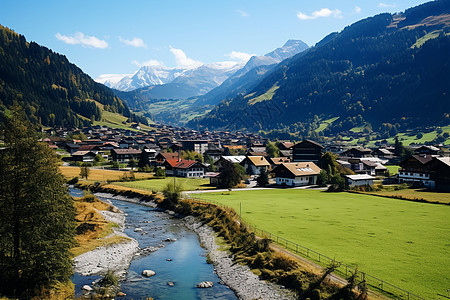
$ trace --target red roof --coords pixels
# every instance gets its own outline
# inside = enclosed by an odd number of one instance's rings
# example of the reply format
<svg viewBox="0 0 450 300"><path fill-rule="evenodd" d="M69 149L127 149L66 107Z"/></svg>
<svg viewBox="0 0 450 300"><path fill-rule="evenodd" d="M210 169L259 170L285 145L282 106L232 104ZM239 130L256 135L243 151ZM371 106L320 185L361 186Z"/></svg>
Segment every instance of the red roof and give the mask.
<svg viewBox="0 0 450 300"><path fill-rule="evenodd" d="M94 149L94 148L98 146L96 145L81 145L79 149L77 150L82 151L90 151Z"/></svg>
<svg viewBox="0 0 450 300"><path fill-rule="evenodd" d="M186 169L192 166L198 162L194 160L185 160L183 159L179 161L178 159L167 159L166 162L168 164L173 168Z"/></svg>

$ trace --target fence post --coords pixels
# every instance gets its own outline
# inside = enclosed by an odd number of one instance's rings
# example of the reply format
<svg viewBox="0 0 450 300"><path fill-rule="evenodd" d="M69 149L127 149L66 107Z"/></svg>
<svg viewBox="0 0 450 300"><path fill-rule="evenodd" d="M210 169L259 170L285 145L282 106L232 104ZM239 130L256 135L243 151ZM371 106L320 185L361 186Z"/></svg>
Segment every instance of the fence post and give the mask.
<svg viewBox="0 0 450 300"><path fill-rule="evenodd" d="M383 291L383 281L381 281L380 284L381 291Z"/></svg>
<svg viewBox="0 0 450 300"><path fill-rule="evenodd" d="M319 263L321 260L320 261L321 256L319 252L319 254Z"/></svg>
<svg viewBox="0 0 450 300"><path fill-rule="evenodd" d="M307 248L307 255L309 258L309 248Z"/></svg>
<svg viewBox="0 0 450 300"><path fill-rule="evenodd" d="M296 244L296 253L298 253L298 244Z"/></svg>

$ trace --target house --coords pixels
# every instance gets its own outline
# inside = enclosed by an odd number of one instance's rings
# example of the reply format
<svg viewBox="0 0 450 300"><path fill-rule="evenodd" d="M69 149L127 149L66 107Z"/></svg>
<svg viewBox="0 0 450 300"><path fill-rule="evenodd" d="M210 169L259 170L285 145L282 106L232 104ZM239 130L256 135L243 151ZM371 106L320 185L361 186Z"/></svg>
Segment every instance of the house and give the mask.
<svg viewBox="0 0 450 300"><path fill-rule="evenodd" d="M247 174L254 175L259 175L263 172L268 172L270 167L270 163L266 160L264 156L247 156L240 164L244 167L247 173Z"/></svg>
<svg viewBox="0 0 450 300"><path fill-rule="evenodd" d="M450 192L450 157L433 157L432 161L429 164L430 178L434 181L435 189L439 191L446 192Z"/></svg>
<svg viewBox="0 0 450 300"><path fill-rule="evenodd" d="M273 171L275 175L277 185L294 186L301 186L312 185L316 184L317 180L317 176L319 175L321 169L316 165L312 162L294 162L290 163L282 163L276 167Z"/></svg>
<svg viewBox="0 0 450 300"><path fill-rule="evenodd" d="M115 161L122 162L127 162L131 160L139 160L142 151L137 149L112 149L111 152L112 159Z"/></svg>
<svg viewBox="0 0 450 300"><path fill-rule="evenodd" d="M220 149L214 148L216 149L209 149L205 151L204 155L208 155L213 161L217 161L224 155L224 151Z"/></svg>
<svg viewBox="0 0 450 300"><path fill-rule="evenodd" d="M287 163L291 162L289 157L277 157L275 158L269 158L267 159L271 165L271 169L273 169L277 166L283 163Z"/></svg>
<svg viewBox="0 0 450 300"><path fill-rule="evenodd" d="M80 145L79 144L71 143L66 143L65 148L65 149L69 154L73 154L73 153L77 152L80 147Z"/></svg>
<svg viewBox="0 0 450 300"><path fill-rule="evenodd" d="M373 185L373 181L375 178L375 177L365 174L359 174L357 175L345 175L346 182L346 186L350 187L359 186Z"/></svg>
<svg viewBox="0 0 450 300"><path fill-rule="evenodd" d="M282 142L278 144L279 151L280 150L292 150L292 149L295 144L291 142Z"/></svg>
<svg viewBox="0 0 450 300"><path fill-rule="evenodd" d="M439 148L432 146L430 146L424 145L420 147L414 150L416 151L413 151L417 154L422 155L438 155L438 154L440 150Z"/></svg>
<svg viewBox="0 0 450 300"><path fill-rule="evenodd" d="M299 143L298 143L292 147L293 151L293 157L292 161L295 162L312 162L317 163L319 162L321 158L323 153L324 147L318 143L310 140L305 140Z"/></svg>
<svg viewBox="0 0 450 300"><path fill-rule="evenodd" d="M201 177L205 175L206 166L197 161L180 159L182 160L174 159L169 159L164 162L163 166L165 167L167 177L168 176L175 176L188 178Z"/></svg>
<svg viewBox="0 0 450 300"><path fill-rule="evenodd" d="M208 140L183 140L181 141L180 141L184 150L189 151L194 151L203 155L204 153L208 148Z"/></svg>
<svg viewBox="0 0 450 300"><path fill-rule="evenodd" d="M392 158L394 155L394 153L389 150L385 148L377 148L373 153L374 156L381 158Z"/></svg>
<svg viewBox="0 0 450 300"><path fill-rule="evenodd" d="M144 149L142 151L140 158L140 166L148 165L151 166L155 166L156 164L156 156L157 152L155 149L151 149L144 147Z"/></svg>
<svg viewBox="0 0 450 300"><path fill-rule="evenodd" d="M342 157L361 158L372 157L372 150L365 148L358 147L354 147L345 151L341 154Z"/></svg>
<svg viewBox="0 0 450 300"><path fill-rule="evenodd" d="M434 159L431 155L413 155L399 163L400 168L398 175L398 179L399 183L409 183L413 184L427 187L434 188L434 182L430 176L430 166L428 163Z"/></svg>
<svg viewBox="0 0 450 300"><path fill-rule="evenodd" d="M234 164L239 164L247 157L242 155L241 155L239 156L223 156L217 161L213 164L215 165L220 169L224 161L226 161L230 162Z"/></svg>
<svg viewBox="0 0 450 300"><path fill-rule="evenodd" d="M156 160L156 166L162 166L166 160L171 159L178 159L179 157L178 153L165 153L161 152L157 154L155 158Z"/></svg>
<svg viewBox="0 0 450 300"><path fill-rule="evenodd" d="M72 158L74 161L89 162L93 162L96 155L96 153L89 151L78 151L71 154Z"/></svg>

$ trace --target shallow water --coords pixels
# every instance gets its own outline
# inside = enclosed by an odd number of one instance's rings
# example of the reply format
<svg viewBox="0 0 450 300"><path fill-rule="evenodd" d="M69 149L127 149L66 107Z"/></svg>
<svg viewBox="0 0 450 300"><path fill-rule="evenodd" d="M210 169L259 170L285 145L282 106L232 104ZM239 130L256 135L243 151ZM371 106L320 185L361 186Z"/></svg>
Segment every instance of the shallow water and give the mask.
<svg viewBox="0 0 450 300"><path fill-rule="evenodd" d="M121 290L128 295L120 299L145 299L150 296L156 300L161 299L237 299L233 291L226 286L219 283L220 279L214 272L214 267L206 262L206 251L201 246L197 235L186 227L182 220L170 216L162 211L137 204L122 201L110 198L98 197L103 200L109 200L116 206L127 214L125 233L138 241L141 249L148 247L162 247L148 255L136 256L132 261L125 280L121 284ZM75 284L76 296L81 295L81 287L85 284L89 284L99 277L91 276L82 276L76 274L71 278ZM194 286L203 281L213 281L214 287L206 289L199 289ZM147 278L141 275L142 271L148 269L155 271L157 275ZM79 191L70 189L71 195L80 196ZM168 238L177 240L173 242L162 241ZM143 231L135 232L135 228L141 228ZM169 286L167 282L173 282L175 286Z"/></svg>

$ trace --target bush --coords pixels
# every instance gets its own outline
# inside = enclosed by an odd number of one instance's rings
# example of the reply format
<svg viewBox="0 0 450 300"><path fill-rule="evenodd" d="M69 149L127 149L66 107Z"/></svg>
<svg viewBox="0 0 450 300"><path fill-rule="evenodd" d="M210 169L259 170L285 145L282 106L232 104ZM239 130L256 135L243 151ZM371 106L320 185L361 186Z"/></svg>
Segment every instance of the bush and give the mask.
<svg viewBox="0 0 450 300"><path fill-rule="evenodd" d="M70 184L74 184L78 183L79 179L79 178L80 177L76 176L75 177L71 179L66 183Z"/></svg>

